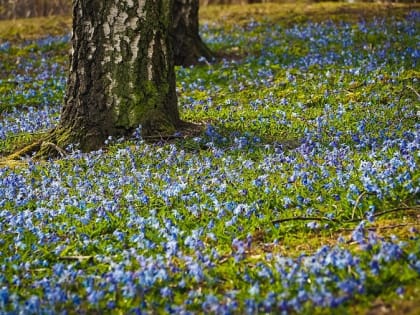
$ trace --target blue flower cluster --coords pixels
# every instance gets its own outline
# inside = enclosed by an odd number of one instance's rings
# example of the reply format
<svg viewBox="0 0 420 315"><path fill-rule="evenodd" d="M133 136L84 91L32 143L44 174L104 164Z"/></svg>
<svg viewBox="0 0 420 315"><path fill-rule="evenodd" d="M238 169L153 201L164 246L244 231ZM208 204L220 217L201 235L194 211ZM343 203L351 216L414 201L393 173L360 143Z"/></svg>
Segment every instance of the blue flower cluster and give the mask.
<svg viewBox="0 0 420 315"><path fill-rule="evenodd" d="M201 137L173 143L149 144L142 140L140 127L128 141L109 141L109 149L85 154L72 147L64 159L46 163L29 162L28 168L0 168L0 313L21 314L94 313L105 309L137 314L160 312L182 314L205 313L225 314L285 313L308 312L317 308L335 308L363 295L369 296L385 283L399 295L404 295L404 286L420 275L420 240L416 229L407 230L404 238L384 236L372 226L381 211L402 205L418 209L420 190L419 158L420 134L414 94L402 94L400 80L413 85L419 80L409 71L417 65L418 48L411 38L418 33L415 28L420 16L413 12L403 21L391 19L355 24L311 23L284 29L276 25L253 22L224 33L212 33L212 26L204 27L204 36L210 45L224 43L262 47L259 57L250 56L240 61L224 61L220 64L178 69L181 115L209 121ZM64 81L59 69L64 65L45 62L45 68L25 72L14 79L22 86L10 96L40 94L23 83L33 79L53 82L39 104L2 113L0 141L8 139L13 133L35 132L49 128L57 122L59 109L54 94L63 92ZM327 245L294 250L287 248L287 238L291 235L313 238L331 233L338 236ZM361 222L349 231L336 224L358 218ZM309 222L276 220L294 217L314 218ZM53 40L45 43L54 48Z"/></svg>
<svg viewBox="0 0 420 315"><path fill-rule="evenodd" d="M49 130L57 124L59 115L59 108L56 106L45 106L42 108L27 107L23 112L17 108L10 112L3 113L2 117L2 121L0 121L0 140L4 140L13 135L24 133L32 133Z"/></svg>
<svg viewBox="0 0 420 315"><path fill-rule="evenodd" d="M0 56L2 63L0 70L0 110L2 117L0 123L0 141L4 141L7 137L11 138L26 133L35 133L45 131L52 128L57 122L62 101L66 82L63 60L67 53L62 51L50 58L52 51L68 47L69 35L57 37L48 37L40 40L27 42L17 46L7 42L2 44L0 50Z"/></svg>

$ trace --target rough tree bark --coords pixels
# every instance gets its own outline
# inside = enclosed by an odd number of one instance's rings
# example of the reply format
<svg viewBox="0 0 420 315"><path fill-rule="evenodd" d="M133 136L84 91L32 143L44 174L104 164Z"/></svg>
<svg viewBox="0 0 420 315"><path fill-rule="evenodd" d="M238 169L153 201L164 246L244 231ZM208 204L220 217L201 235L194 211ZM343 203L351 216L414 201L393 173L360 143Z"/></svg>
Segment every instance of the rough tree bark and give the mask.
<svg viewBox="0 0 420 315"><path fill-rule="evenodd" d="M213 55L209 48L203 42L199 34L199 0L174 0L173 13L173 22L171 32L174 54L175 64L178 65L188 66L196 63L200 57L204 57L209 60L213 57Z"/></svg>
<svg viewBox="0 0 420 315"><path fill-rule="evenodd" d="M47 140L59 147L65 147L71 143L78 143L84 152L99 148L109 136L121 136L132 132L137 126L142 125L143 135L152 135L173 133L182 123L178 114L174 67L169 32L172 21L172 0L73 0L73 27L72 50L65 102L61 115L61 121Z"/></svg>

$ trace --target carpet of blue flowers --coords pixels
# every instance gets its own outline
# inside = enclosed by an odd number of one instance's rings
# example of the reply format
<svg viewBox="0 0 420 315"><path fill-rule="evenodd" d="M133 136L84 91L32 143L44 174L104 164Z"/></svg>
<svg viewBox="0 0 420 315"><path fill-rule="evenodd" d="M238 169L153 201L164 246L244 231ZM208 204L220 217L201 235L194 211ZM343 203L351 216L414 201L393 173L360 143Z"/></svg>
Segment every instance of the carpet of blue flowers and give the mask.
<svg viewBox="0 0 420 315"><path fill-rule="evenodd" d="M69 154L60 160L45 162L28 161L28 166L0 168L0 314L113 313L201 313L232 314L333 312L347 308L356 301L367 303L382 294L405 298L408 289L416 286L420 272L420 242L416 222L420 200L420 175L418 167L420 157L419 90L419 12L412 11L403 19L388 18L356 23L307 23L289 27L267 21L253 21L225 29L217 24L202 25L203 37L212 49L240 51L241 56L214 63L205 62L195 67L176 69L180 111L184 119L206 124L203 136L149 144L141 138L141 127L128 139L109 139L107 148L88 154L78 152L77 145L67 148ZM65 85L67 36L16 45L5 42L0 45L0 59L5 61L0 68L0 150L5 154L15 142L46 131L57 123Z"/></svg>

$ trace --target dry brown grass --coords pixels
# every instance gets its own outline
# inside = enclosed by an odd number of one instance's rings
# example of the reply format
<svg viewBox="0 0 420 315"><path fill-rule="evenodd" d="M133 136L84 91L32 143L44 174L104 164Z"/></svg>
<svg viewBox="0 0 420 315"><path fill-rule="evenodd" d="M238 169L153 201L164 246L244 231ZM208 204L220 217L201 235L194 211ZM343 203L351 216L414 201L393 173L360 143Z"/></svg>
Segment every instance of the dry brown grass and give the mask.
<svg viewBox="0 0 420 315"><path fill-rule="evenodd" d="M0 21L0 43L3 41L10 41L14 42L16 41L37 39L49 35L61 35L70 32L71 28L71 16L55 16L53 17L31 18L26 19L6 20Z"/></svg>
<svg viewBox="0 0 420 315"><path fill-rule="evenodd" d="M406 12L413 9L420 9L420 4L384 3L352 3L330 2L313 3L301 2L293 3L273 3L246 5L225 5L202 7L200 13L201 22L211 22L218 21L226 24L232 24L246 22L252 19L259 20L267 19L267 20L287 25L303 22L309 20L316 22L328 20L339 21L357 21L363 19L370 19L375 17L388 16L394 16L403 18Z"/></svg>
<svg viewBox="0 0 420 315"><path fill-rule="evenodd" d="M395 16L403 19L406 12L412 9L420 9L420 4L384 3L352 3L330 2L313 3L301 1L292 3L270 3L246 5L221 5L203 6L200 11L200 18L203 23L222 23L224 27L235 24L246 23L253 19L258 20L267 20L274 23L279 23L285 25L291 25L295 23L301 23L309 20L314 21L323 21L327 20L340 21L356 21L362 19L370 19L374 17L387 16ZM36 39L48 35L58 35L70 32L71 28L71 16L54 16L50 17L22 19L0 21L0 42L5 41L15 41Z"/></svg>

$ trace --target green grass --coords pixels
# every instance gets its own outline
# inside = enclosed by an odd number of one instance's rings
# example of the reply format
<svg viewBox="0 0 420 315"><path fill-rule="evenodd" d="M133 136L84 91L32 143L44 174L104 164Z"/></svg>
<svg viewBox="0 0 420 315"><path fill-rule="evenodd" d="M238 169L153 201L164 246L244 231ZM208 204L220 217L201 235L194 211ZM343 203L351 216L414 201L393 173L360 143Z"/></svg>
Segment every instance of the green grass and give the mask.
<svg viewBox="0 0 420 315"><path fill-rule="evenodd" d="M217 135L152 144L130 140L109 145L104 152L82 157L77 154L58 161L0 166L5 198L0 200L5 222L11 214L17 218L0 226L6 233L0 237L1 265L4 276L0 283L18 295L21 304L33 294L47 301L41 288L34 288L34 282L44 278L65 291L81 295L80 312L103 312L107 299L117 302L116 312L124 313L144 301L150 312L161 313L168 304L183 305L190 287L201 294L193 298L187 310L201 312L204 296L212 294L223 300L231 290L236 291L240 314L244 311L246 298L261 301L269 291L297 296L301 287L310 290L318 279L313 273L300 285L294 283L287 288L277 270L277 258L301 259L302 255L316 255L323 246L348 251L358 260L367 278L364 292L353 294L350 300L334 308L316 307L305 301L299 314L380 314L382 308L396 314L418 313L420 297L418 273L411 268L405 253L419 254L418 221L418 195L413 194L410 185L419 185L419 156L407 147L418 130L418 70L413 66L415 57L409 52L416 47L418 32L404 24L408 11L419 6L372 4L319 3L309 4L262 5L202 8L203 37L214 51L235 60L177 69L180 111L184 120L209 123L214 126ZM48 35L64 35L70 24L69 18L54 18L49 20L27 20L0 23L0 38L12 41L12 48L0 53L0 107L4 128L37 119L23 115L45 107L58 108L63 101L68 44L53 40L47 46L36 43L21 45L23 39L36 39ZM142 271L145 267L128 252L132 247L137 255L162 262L159 266L170 274L169 279L161 280L133 297L123 297L124 285L120 285L96 306L87 302L88 288L104 290L103 276L118 266L126 271ZM376 233L378 243L367 249L351 239L354 229L372 206L376 213L397 208L401 209L379 216L365 228ZM19 130L0 141L0 154L4 155L36 139L47 127L28 132ZM337 282L362 277L358 270L327 265L326 285L339 295L344 293L333 286ZM404 249L402 258L381 263L379 275L373 274L370 264L388 242ZM208 257L213 265L204 269L203 281L196 281L188 275L189 257L203 265ZM61 283L54 268L61 264L83 274L69 283ZM176 233L180 254L165 258L165 241ZM322 58L330 54L336 62L301 66L306 57ZM253 242L238 259L235 240L245 242L249 237ZM380 189L383 195L368 192L365 176ZM75 311L75 305L67 300L55 309ZM202 245L188 246L185 241L195 233ZM165 285L174 291L171 299L162 298L161 290ZM266 266L273 274L273 282L258 273ZM252 281L258 281L261 295L251 296ZM230 208L241 204L248 206L235 216ZM300 217L312 217L319 227L311 227ZM173 187L184 187L168 197L161 194ZM32 218L31 224L19 217L20 213ZM352 38L351 45L334 33ZM19 286L9 286L15 277L21 281ZM315 144L305 152L301 143ZM396 292L399 287L406 289L403 295ZM284 197L290 197L290 204L285 204ZM90 286L87 275L95 279ZM350 184L359 189L353 193ZM279 224L274 221L292 219ZM23 265L30 263L27 273ZM307 24L309 20L322 24ZM148 196L146 202L138 196ZM381 49L385 55L379 59Z"/></svg>

